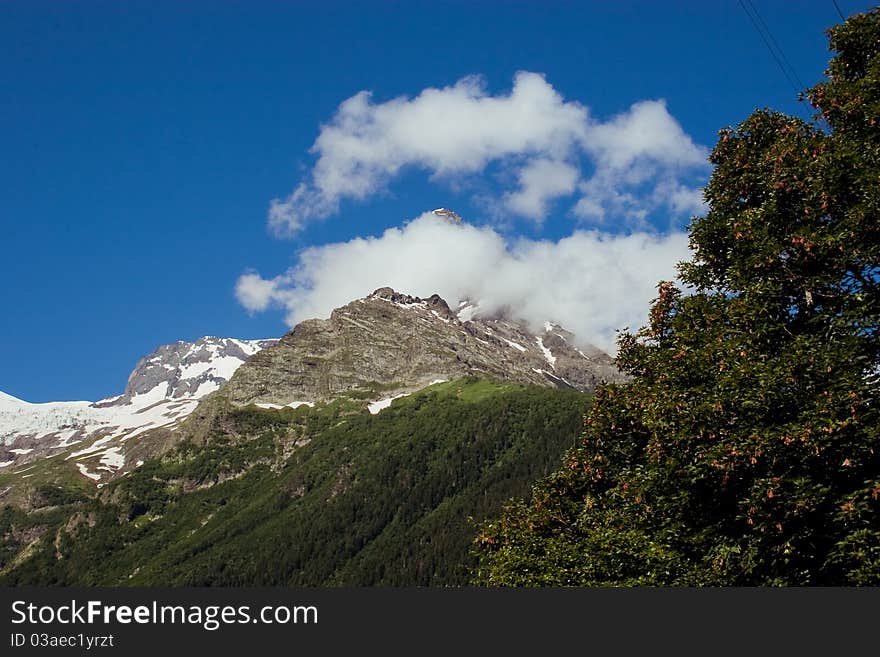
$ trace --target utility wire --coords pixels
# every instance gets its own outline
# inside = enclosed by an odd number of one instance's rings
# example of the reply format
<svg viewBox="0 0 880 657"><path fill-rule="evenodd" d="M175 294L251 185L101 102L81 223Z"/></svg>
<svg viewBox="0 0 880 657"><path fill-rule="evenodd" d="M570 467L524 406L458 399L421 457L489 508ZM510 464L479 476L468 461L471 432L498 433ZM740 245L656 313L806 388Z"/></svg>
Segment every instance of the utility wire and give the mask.
<svg viewBox="0 0 880 657"><path fill-rule="evenodd" d="M773 36L754 6L750 0L739 0L739 4L746 14L783 74L791 86L799 102L803 101L802 94L804 86ZM752 11L748 10L750 5ZM808 121L810 118L807 112Z"/></svg>
<svg viewBox="0 0 880 657"><path fill-rule="evenodd" d="M845 21L846 19L843 14L836 0L832 0L832 2L837 12L841 19L841 20Z"/></svg>
<svg viewBox="0 0 880 657"><path fill-rule="evenodd" d="M762 17L760 13L751 0L746 0L771 41L796 82L799 90L803 90L805 86L800 79L795 70L785 55L784 51L774 37L771 31Z"/></svg>
<svg viewBox="0 0 880 657"><path fill-rule="evenodd" d="M744 0L739 0L739 4L748 17L759 36L762 40L783 74L790 84L797 95L801 92L802 86L798 85L786 67L773 45L769 37L762 29L757 19L748 8Z"/></svg>

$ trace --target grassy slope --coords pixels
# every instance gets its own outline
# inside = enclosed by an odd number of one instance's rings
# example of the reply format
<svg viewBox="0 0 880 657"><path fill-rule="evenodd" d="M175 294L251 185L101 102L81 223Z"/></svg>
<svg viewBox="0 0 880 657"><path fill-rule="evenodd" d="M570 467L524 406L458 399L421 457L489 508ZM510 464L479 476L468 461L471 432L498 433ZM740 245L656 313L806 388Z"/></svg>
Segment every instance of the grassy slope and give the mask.
<svg viewBox="0 0 880 657"><path fill-rule="evenodd" d="M222 414L209 431L205 445L184 444L103 489L98 500L58 496L57 505L29 515L7 507L0 514L0 584L255 585L451 585L468 583L472 564L469 549L475 530L473 522L498 513L508 498L526 495L532 481L558 466L561 454L575 442L588 398L582 394L525 386L467 380L441 384L395 402L376 416L367 413L362 402L343 400L319 408L273 411L249 407Z"/></svg>

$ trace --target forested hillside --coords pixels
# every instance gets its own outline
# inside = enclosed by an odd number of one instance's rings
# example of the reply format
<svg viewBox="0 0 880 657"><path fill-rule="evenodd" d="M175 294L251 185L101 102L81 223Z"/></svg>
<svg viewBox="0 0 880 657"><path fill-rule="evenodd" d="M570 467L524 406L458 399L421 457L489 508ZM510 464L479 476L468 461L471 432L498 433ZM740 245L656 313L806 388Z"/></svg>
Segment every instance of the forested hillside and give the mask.
<svg viewBox="0 0 880 657"><path fill-rule="evenodd" d="M505 499L525 494L533 481L549 472L578 436L589 397L578 392L468 379L435 385L371 416L362 401L346 398L312 408L271 410L254 407L215 409L209 426L197 441L189 441L102 488L94 500L76 489L56 487L42 491L43 507L28 513L9 506L0 511L0 583L8 585L449 585L468 583L474 563L469 553L477 523L499 512Z"/></svg>

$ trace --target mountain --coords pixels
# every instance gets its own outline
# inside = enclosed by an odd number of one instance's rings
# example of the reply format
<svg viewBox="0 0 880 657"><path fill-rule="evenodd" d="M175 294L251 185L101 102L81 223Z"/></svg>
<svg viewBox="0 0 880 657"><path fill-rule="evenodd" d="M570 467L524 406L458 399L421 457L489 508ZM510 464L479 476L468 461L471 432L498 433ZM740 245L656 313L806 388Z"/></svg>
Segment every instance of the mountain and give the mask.
<svg viewBox="0 0 880 657"><path fill-rule="evenodd" d="M85 490L45 485L37 491L40 507L28 512L12 505L0 510L0 585L249 586L443 586L468 584L474 562L470 550L478 522L497 515L509 499L527 494L532 483L558 466L563 453L576 442L590 397L574 390L467 378L434 385L398 400L374 414L361 401L343 398L309 407L266 409L253 405L233 407L219 395L203 402L221 406L199 442L187 440L89 494Z"/></svg>
<svg viewBox="0 0 880 657"><path fill-rule="evenodd" d="M621 379L610 357L593 346L578 347L571 332L548 321L538 331L506 314L482 315L478 303L463 301L454 312L438 294L424 299L404 294L385 287L333 311L327 320L315 319L300 323L274 346L257 354L233 377L221 393L236 405L257 403L281 406L306 402L328 401L353 391L382 393L385 400L423 388L433 382L471 376L588 391L601 382Z"/></svg>
<svg viewBox="0 0 880 657"><path fill-rule="evenodd" d="M311 406L344 396L361 400L371 412L378 412L396 399L434 383L475 376L494 380L589 391L602 381L618 381L621 377L609 356L591 345L578 346L570 332L548 321L536 330L506 312L483 314L478 302L462 301L454 311L436 294L424 299L383 288L334 310L328 318L303 321L279 340L242 340L209 337L163 346L138 362L122 394L96 402L59 402L33 405L0 393L0 473L19 474L18 484L64 480L75 467L75 475L86 483L102 485L183 440L204 434L202 417L211 417L216 403L205 405L190 424L182 424L212 392L235 406L255 404L264 408ZM8 500L10 491L0 488L0 501ZM52 456L52 462L33 465Z"/></svg>
<svg viewBox="0 0 880 657"><path fill-rule="evenodd" d="M69 459L74 459L82 476L97 481L119 471L124 465L123 447L126 441L158 427L173 428L195 409L200 399L219 389L247 359L276 340L241 340L208 336L192 342L180 342L160 347L137 363L122 394L96 402L80 401L32 404L0 392L0 472L13 470L34 461L67 451Z"/></svg>
<svg viewBox="0 0 880 657"><path fill-rule="evenodd" d="M328 318L303 321L275 343L207 340L164 347L139 362L120 397L74 406L31 405L3 400L14 412L15 441L48 442L51 456L0 471L0 584L328 585L449 585L469 582L475 522L498 514L508 499L527 495L531 483L554 468L579 434L592 389L601 382L623 380L610 357L549 320L537 328L515 318L514 310L486 313L477 301L462 301L454 310L438 295L422 298L383 288L334 310Z"/></svg>

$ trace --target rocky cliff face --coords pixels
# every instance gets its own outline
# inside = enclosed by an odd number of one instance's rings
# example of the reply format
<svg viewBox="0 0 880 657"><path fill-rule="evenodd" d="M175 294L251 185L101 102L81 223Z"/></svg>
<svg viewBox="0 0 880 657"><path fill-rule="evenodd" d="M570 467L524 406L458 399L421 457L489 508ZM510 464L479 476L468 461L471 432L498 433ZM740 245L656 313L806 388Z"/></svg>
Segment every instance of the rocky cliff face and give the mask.
<svg viewBox="0 0 880 657"><path fill-rule="evenodd" d="M329 319L304 320L276 344L258 353L239 369L221 393L236 405L255 403L281 405L330 400L352 390L372 391L385 396L416 390L438 380L450 380L472 375L539 385L591 390L601 382L622 380L610 356L591 346L577 347L570 332L549 322L536 332L520 321L503 316L483 316L475 305L465 302L454 311L437 294L424 299L383 288L333 311Z"/></svg>

